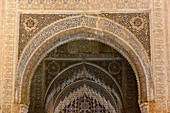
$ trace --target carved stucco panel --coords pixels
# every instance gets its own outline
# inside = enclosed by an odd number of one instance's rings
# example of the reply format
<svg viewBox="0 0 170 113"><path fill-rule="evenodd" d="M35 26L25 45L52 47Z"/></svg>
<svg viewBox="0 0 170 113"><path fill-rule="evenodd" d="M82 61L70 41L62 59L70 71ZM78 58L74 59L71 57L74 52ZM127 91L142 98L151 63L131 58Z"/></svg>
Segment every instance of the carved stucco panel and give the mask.
<svg viewBox="0 0 170 113"><path fill-rule="evenodd" d="M4 29L3 44L3 57L0 58L3 58L2 75L2 83L1 85L2 95L0 95L2 98L2 106L2 113L12 113L12 104L14 97L13 98L14 88L14 84L15 70L14 72L15 66L15 48L15 44L17 45L15 41L16 41L16 33L17 35L16 28L17 25L16 20L16 15L17 7L16 9L17 1L18 0L2 0L4 11L4 21L3 25L4 25L3 31Z"/></svg>
<svg viewBox="0 0 170 113"><path fill-rule="evenodd" d="M153 65L153 74L155 77L155 86L157 90L156 90L155 94L158 96L156 96L158 103L159 101L158 108L160 110L168 109L167 108L167 92L166 85L168 85L164 82L167 80L166 75L166 69L165 65L166 65L165 59L166 53L165 54L166 47L165 49L164 31L163 26L158 26L160 25L164 25L164 18L163 14L164 10L163 6L164 2L163 0L153 0L153 11L152 16L153 24L152 28L154 29L152 30L153 36L153 40L152 49L153 47L152 55L153 61L152 59ZM16 28L15 30L16 24L16 1L18 0L6 0L7 4L7 9L10 11L7 13L5 25L6 29L5 39L4 59L5 59L3 63L8 64L3 66L3 81L2 88L3 92L7 92L8 90L11 92L12 92L12 88L13 80L12 76L14 75L13 68L14 70L14 47L14 42L16 35ZM5 93L3 93L2 98L3 102L11 102L12 100L12 93L9 93L9 95L5 95ZM6 110L6 106L2 106L2 110ZM9 86L5 86L6 82L10 83L9 84ZM145 4L147 5L148 2L146 0ZM13 25L8 25L11 23ZM145 0L141 1L143 2ZM143 5L144 7L144 2ZM158 10L161 9L160 11Z"/></svg>
<svg viewBox="0 0 170 113"><path fill-rule="evenodd" d="M161 113L163 112L167 112L167 87L166 89L167 84L167 80L166 59L166 45L165 28L165 24L164 4L164 0L153 0L152 5L153 5L152 10L151 16L152 18L152 40L151 38L152 42L151 46L152 48L152 56L153 72L155 84L155 95L157 107L157 112Z"/></svg>
<svg viewBox="0 0 170 113"><path fill-rule="evenodd" d="M152 2L149 0L105 0L104 2L101 0L18 0L18 5L20 10L101 10L108 11L118 9L150 9L150 5L148 5Z"/></svg>

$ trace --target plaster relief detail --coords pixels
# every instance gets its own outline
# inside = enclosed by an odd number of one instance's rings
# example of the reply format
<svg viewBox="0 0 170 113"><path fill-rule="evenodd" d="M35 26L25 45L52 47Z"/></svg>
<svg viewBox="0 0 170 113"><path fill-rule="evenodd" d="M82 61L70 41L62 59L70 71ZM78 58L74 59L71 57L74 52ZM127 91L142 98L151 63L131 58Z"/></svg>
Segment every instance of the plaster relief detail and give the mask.
<svg viewBox="0 0 170 113"><path fill-rule="evenodd" d="M51 45L53 40L48 42L46 37L50 37L60 33L63 34L55 38L57 43L54 44L60 45L61 43L76 39L76 38L68 39L70 38L61 38L72 35L74 28L79 32L76 28L80 28L85 32L89 31L95 33L100 36L105 35L107 33L102 33L103 31L108 33L107 35L109 38L94 37L90 39L100 40L104 42L112 41L114 42L108 35L108 34L115 34L115 38L120 37L125 40L128 46L123 46L124 47L129 47L134 51L129 51L130 49L121 53L126 52L130 55L134 52L136 56L134 61L136 67L136 64L144 66L136 71L142 72L143 68L145 77L141 77L139 81L143 82L146 78L147 85L140 84L140 87L145 93L139 93L143 95L147 92L147 100L155 100L154 108L149 107L148 101L140 106L142 113L149 112L153 113L156 112L166 112L169 107L168 95L167 80L167 64L167 48L165 32L166 30L165 23L165 8L164 4L169 0L105 0L105 3L101 0L1 0L0 5L5 7L1 8L0 17L2 14L2 27L3 31L1 35L3 39L2 43L3 48L1 53L2 55L2 63L0 81L1 94L0 97L0 112L5 113L21 112L26 113L29 107L25 106L13 105L13 101L21 105L21 96L29 87L27 83L22 90L22 80L25 81L29 78L23 78L32 72L32 68L30 68L37 60L41 54L42 51L46 49L48 50L44 44ZM141 16L139 16L128 18L128 22L122 24L117 21L121 18L128 17L127 15L120 16L120 15L110 17L115 17L118 19L110 19L102 14L100 13L82 16L79 12L93 11L110 12L116 13L129 12L138 13L139 9L143 13L148 12L149 16L146 19ZM78 14L68 18L62 15L43 25L42 26L43 21L39 22L40 20L31 15L43 13L44 14L50 13L46 11L54 11L53 18L56 13L60 13L63 11L72 11ZM30 14L26 20L25 16L21 24L17 21L21 21L19 17L21 12ZM48 21L52 16L47 14L43 19ZM113 70L119 72L116 68L109 68L111 74ZM19 36L19 30L21 27L24 32ZM119 41L117 45L125 44ZM56 65L55 69L60 70L60 68ZM121 25L121 27L117 26L116 22ZM55 25L47 26L55 22ZM27 98L25 92L23 97ZM143 88L148 87L149 91ZM147 24L149 28L145 29ZM135 62L139 59L140 59L140 62ZM155 111L150 111L150 109L154 109ZM64 32L68 30L68 33ZM134 39L135 37L139 39Z"/></svg>
<svg viewBox="0 0 170 113"><path fill-rule="evenodd" d="M166 87L167 83L167 79L166 62L166 47L165 40L164 19L165 21L164 12L164 0L153 0L153 7L152 11L153 27L152 34L153 32L153 44L152 49L153 47L152 55L153 53L153 74L155 78L155 87L157 107L157 112L159 113L163 112L167 112L167 97L166 99L167 91Z"/></svg>
<svg viewBox="0 0 170 113"><path fill-rule="evenodd" d="M16 25L17 27L16 18L16 13L17 9L16 8L17 0L5 0L5 4L4 1L4 0L2 2L4 6L3 12L4 11L5 11L4 18L5 18L4 29L3 27L4 31L3 53L3 57L1 57L3 60L3 66L1 67L3 71L1 72L2 74L2 83L0 80L0 83L2 90L0 101L2 107L0 111L2 110L2 113L13 113L12 110L12 103L14 98L13 95L13 91L14 91L13 87L14 83L13 85L15 74L15 70L14 72L15 66L15 48L16 32Z"/></svg>
<svg viewBox="0 0 170 113"><path fill-rule="evenodd" d="M34 29L36 29L37 24L38 24L37 20L30 17L30 18L25 19L25 22L23 23L25 27L25 30L30 31Z"/></svg>
<svg viewBox="0 0 170 113"><path fill-rule="evenodd" d="M130 22L134 30L139 30L143 29L144 25L144 21L143 18L137 17L133 17L135 18L132 18Z"/></svg>
<svg viewBox="0 0 170 113"><path fill-rule="evenodd" d="M100 0L18 0L19 9L22 10L56 10L104 10L106 11L118 9L140 9L138 8L144 9L148 9L150 8L149 3L150 5L150 0L105 0L105 2L104 2Z"/></svg>

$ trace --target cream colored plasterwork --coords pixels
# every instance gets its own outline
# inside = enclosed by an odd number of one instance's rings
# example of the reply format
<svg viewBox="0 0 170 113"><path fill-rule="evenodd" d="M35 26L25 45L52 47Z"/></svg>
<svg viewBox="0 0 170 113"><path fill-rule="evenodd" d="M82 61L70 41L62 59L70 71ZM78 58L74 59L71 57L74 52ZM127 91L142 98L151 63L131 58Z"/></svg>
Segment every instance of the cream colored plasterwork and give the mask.
<svg viewBox="0 0 170 113"><path fill-rule="evenodd" d="M95 99L104 105L107 110L110 109L115 112L112 113L116 113L116 111L114 107L113 107L109 101L108 101L98 93L94 91L85 85L83 86L80 87L80 88L75 91L72 92L74 93L70 93L68 97L67 97L62 101L61 101L57 107L53 109L55 109L55 112L53 113L58 113L60 111L64 109L65 105L67 106L69 103L69 102L73 102L75 98L76 99L82 97L85 93L86 95L91 97Z"/></svg>
<svg viewBox="0 0 170 113"><path fill-rule="evenodd" d="M167 77L168 87L168 101L167 106L168 104L167 108L168 106L168 113L170 112L170 64L169 66L170 62L170 15L169 17L170 13L170 6L169 8L170 4L170 0L166 0L165 5L165 17L166 15L165 23L166 37L167 51L168 64L167 69L167 75L168 79Z"/></svg>
<svg viewBox="0 0 170 113"><path fill-rule="evenodd" d="M0 28L3 29L0 33L0 39L3 46L0 51L1 58L1 62L3 62L0 66L1 66L2 72L0 72L0 80L2 80L0 87L1 87L0 109L0 113L3 111L4 113L8 112L8 111L13 113L12 110L12 106L14 95L14 82L15 70L15 53L16 53L15 49L17 36L17 32L16 28L17 26L16 17L17 7L16 9L17 0L0 0L0 5L4 7L0 8L1 12L0 16L1 15L5 15L0 18L1 24L2 25ZM164 0L152 0L152 11L151 17L153 22L151 30L152 34L152 46L151 44L152 52L152 60L153 70L152 70L154 77L155 84L154 85L155 89L156 107L158 111L157 111L159 113L163 112L167 112L167 94L168 96L167 88L167 84L166 59L166 49L165 38L164 15L165 17L164 10ZM27 107L23 107L23 112L27 112ZM143 104L144 108L149 109L145 105L149 106L147 105L149 104ZM150 111L150 113L155 113L157 112L156 111ZM19 8L23 10L25 9L23 8ZM148 0L144 0L142 1L146 1ZM32 9L33 11L33 6Z"/></svg>
<svg viewBox="0 0 170 113"><path fill-rule="evenodd" d="M2 65L3 62L3 58L2 60L3 54L3 39L4 35L3 37L4 33L4 28L3 30L4 24L4 15L3 11L4 7L2 6L4 6L2 1L0 1L0 18L1 16L0 21L0 26L1 24L0 29L0 95L2 95L2 69L3 63ZM2 100L2 96L0 96L0 113L2 112L2 102L1 104Z"/></svg>
<svg viewBox="0 0 170 113"><path fill-rule="evenodd" d="M152 56L153 72L155 84L154 83L155 89L155 95L156 101L157 107L156 105L157 111L159 113L166 113L167 111L167 80L166 61L167 63L166 54L166 45L165 40L166 42L165 31L165 17L164 0L153 0L152 13L151 17L152 19L152 39L152 45L151 43L152 49Z"/></svg>
<svg viewBox="0 0 170 113"><path fill-rule="evenodd" d="M11 113L13 105L12 104L14 100L13 94L14 92L14 88L15 66L15 44L18 44L15 42L17 37L16 36L17 32L16 31L17 22L16 24L16 10L17 0L2 0L4 13L4 23L3 30L4 28L3 45L3 59L2 76L2 96L1 94L2 100L2 108L2 113L7 113L7 112Z"/></svg>
<svg viewBox="0 0 170 113"><path fill-rule="evenodd" d="M19 8L21 10L98 10L109 11L117 9L149 9L150 7L150 0L18 0Z"/></svg>

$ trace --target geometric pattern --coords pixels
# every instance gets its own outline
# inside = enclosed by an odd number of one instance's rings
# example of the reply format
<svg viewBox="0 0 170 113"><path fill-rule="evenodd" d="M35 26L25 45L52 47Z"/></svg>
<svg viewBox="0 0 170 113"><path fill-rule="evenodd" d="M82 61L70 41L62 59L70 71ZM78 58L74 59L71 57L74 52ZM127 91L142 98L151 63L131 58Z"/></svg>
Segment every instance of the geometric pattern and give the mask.
<svg viewBox="0 0 170 113"><path fill-rule="evenodd" d="M81 113L91 113L96 112L101 113L105 112L112 113L116 113L115 109L111 104L111 103L101 96L100 95L100 94L94 91L85 85L81 87L74 92L72 93L62 101L59 104L55 109L55 112L53 113L68 113L72 112Z"/></svg>
<svg viewBox="0 0 170 113"><path fill-rule="evenodd" d="M149 13L128 13L130 14L122 13L101 13L99 16L108 18L109 19L113 20L118 23L124 26L134 34L143 45L150 57L150 42L149 25ZM30 39L44 27L60 19L65 18L72 16L76 16L76 14L56 14L21 14L20 17L20 25L19 48L19 57L21 53L26 44L28 43ZM30 31L26 30L25 27L24 23L26 22L24 21L30 18L35 19L37 20L34 20L39 22L36 27L38 27L37 28ZM139 28L141 27L137 27L134 29L135 26L131 24L133 24L132 20L136 19L134 18L138 18L141 20L142 18L142 25L144 28L140 30L135 30Z"/></svg>
<svg viewBox="0 0 170 113"><path fill-rule="evenodd" d="M28 32L32 30L36 29L37 24L38 24L37 20L30 17L28 18L26 18L24 23L23 24L25 28L25 30L29 31Z"/></svg>
<svg viewBox="0 0 170 113"><path fill-rule="evenodd" d="M135 17L133 18L132 18L130 22L134 30L140 30L144 28L144 22L143 18L139 17Z"/></svg>

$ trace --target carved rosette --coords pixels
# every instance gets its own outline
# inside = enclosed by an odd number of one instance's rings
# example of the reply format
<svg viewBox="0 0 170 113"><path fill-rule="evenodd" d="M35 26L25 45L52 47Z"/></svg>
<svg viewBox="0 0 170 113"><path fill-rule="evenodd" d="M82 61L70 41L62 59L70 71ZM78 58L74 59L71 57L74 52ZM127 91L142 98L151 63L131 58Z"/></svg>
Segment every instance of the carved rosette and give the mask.
<svg viewBox="0 0 170 113"><path fill-rule="evenodd" d="M38 23L38 21L37 20L30 17L28 18L26 18L24 23L22 24L25 26L25 30L28 31L30 31L36 29L36 27Z"/></svg>
<svg viewBox="0 0 170 113"><path fill-rule="evenodd" d="M132 26L133 29L138 31L144 28L144 22L143 18L137 16L137 17L132 18L130 22Z"/></svg>

